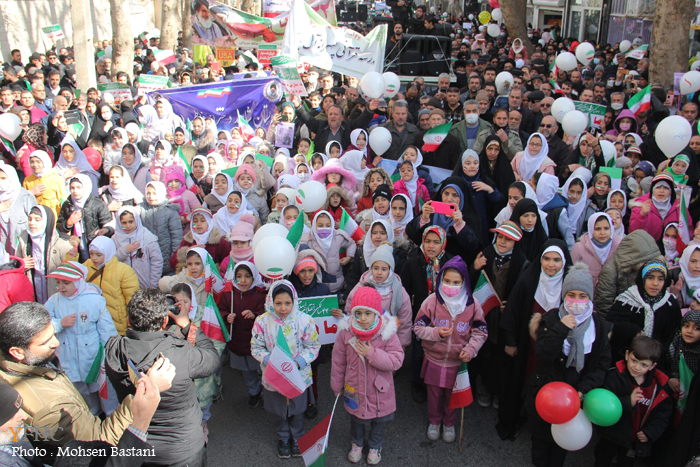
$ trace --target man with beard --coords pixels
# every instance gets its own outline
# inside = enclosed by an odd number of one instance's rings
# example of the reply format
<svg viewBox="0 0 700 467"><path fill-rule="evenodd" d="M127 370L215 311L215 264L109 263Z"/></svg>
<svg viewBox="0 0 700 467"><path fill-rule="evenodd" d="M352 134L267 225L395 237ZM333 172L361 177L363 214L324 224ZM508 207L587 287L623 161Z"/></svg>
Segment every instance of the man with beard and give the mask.
<svg viewBox="0 0 700 467"><path fill-rule="evenodd" d="M523 147L518 134L510 130L509 125L509 112L507 108L503 107L494 110L492 128L481 130L477 136L473 149L479 155L483 149L483 145L487 137L492 134L498 136L502 142L504 151L509 159L512 160L517 152L522 151Z"/></svg>
<svg viewBox="0 0 700 467"><path fill-rule="evenodd" d="M134 399L129 395L104 421L92 414L85 400L62 370L56 352L60 344L56 337L50 314L43 305L33 302L18 302L11 305L0 314L0 380L15 387L22 398L21 409L27 413L26 426L46 427L51 432L59 433L56 440L37 436L32 440L35 447L46 449L46 455L41 458L45 463L52 460L58 452L58 448L74 440L89 441L103 441L116 446L125 431L136 422L132 409ZM161 392L169 389L175 374L175 367L166 359L159 358L146 374Z"/></svg>
<svg viewBox="0 0 700 467"><path fill-rule="evenodd" d="M411 34L425 34L425 27L424 23L426 11L426 6L422 5L416 6L414 17L409 19L409 23L407 32Z"/></svg>
<svg viewBox="0 0 700 467"><path fill-rule="evenodd" d="M403 35L403 27L402 23L398 22L394 24L393 31L393 35L386 41L385 52L385 62L389 64L394 61L398 61L399 54L400 48L400 42Z"/></svg>
<svg viewBox="0 0 700 467"><path fill-rule="evenodd" d="M538 132L546 137L549 149L548 156L556 165L555 173L559 178L561 186L566 180L570 172L567 166L568 157L571 152L569 147L557 134L559 127L555 118L550 115L548 115L543 118L539 127Z"/></svg>
<svg viewBox="0 0 700 467"><path fill-rule="evenodd" d="M227 35L219 24L215 23L210 12L208 0L196 0L194 6L194 12L193 25L196 33L203 41L214 41Z"/></svg>

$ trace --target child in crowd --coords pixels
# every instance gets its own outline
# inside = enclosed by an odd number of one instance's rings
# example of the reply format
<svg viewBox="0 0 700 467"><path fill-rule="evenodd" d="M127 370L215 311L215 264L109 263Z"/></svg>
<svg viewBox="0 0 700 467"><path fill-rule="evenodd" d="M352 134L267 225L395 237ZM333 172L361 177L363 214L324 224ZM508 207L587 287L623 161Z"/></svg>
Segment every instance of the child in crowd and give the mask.
<svg viewBox="0 0 700 467"><path fill-rule="evenodd" d="M228 242L216 225L215 220L210 211L203 207L198 207L191 214L191 229L183 238L177 249L169 259L169 264L173 271L177 273L185 266L186 259L186 255L189 249L195 246L203 248L212 256L216 264L220 264L230 254L230 246Z"/></svg>
<svg viewBox="0 0 700 467"><path fill-rule="evenodd" d="M130 266L136 274L141 288L157 288L158 282L162 276L163 264L163 258L158 243L158 238L142 225L141 219L136 208L129 206L125 206L120 209L117 214L118 225L113 239L116 247L116 256L118 260Z"/></svg>
<svg viewBox="0 0 700 467"><path fill-rule="evenodd" d="M204 156L198 155L193 158L192 163L192 171L187 178L186 183L187 187L192 193L196 195L201 204L206 196L212 191L213 177L208 174L208 170L209 170L207 158Z"/></svg>
<svg viewBox="0 0 700 467"><path fill-rule="evenodd" d="M673 269L678 267L680 257L683 251L678 251L678 239L679 237L678 222L669 222L664 229L661 240L657 243L662 254L663 253L668 264L669 269Z"/></svg>
<svg viewBox="0 0 700 467"><path fill-rule="evenodd" d="M228 195L233 189L233 182L228 174L218 173L214 177L214 185L212 191L204 197L204 206L212 212L212 214L216 214L222 207L226 205Z"/></svg>
<svg viewBox="0 0 700 467"><path fill-rule="evenodd" d="M421 339L425 355L421 375L427 385L428 413L429 426L427 434L429 441L438 441L441 423L443 428L443 441L447 443L454 442L457 411L448 407L461 361L468 362L474 358L487 338L487 327L480 304L472 296L467 265L459 256L448 261L441 269L437 277L437 286L434 292L423 302L415 320L414 331L417 337Z"/></svg>
<svg viewBox="0 0 700 467"><path fill-rule="evenodd" d="M680 327L667 350L662 361L664 369L670 378L669 385L672 391L682 397L687 395L688 387L682 388L680 377L680 361L682 357L685 364L695 376L700 370L700 320L700 291L697 291L690 306L690 310L685 314L681 320ZM682 389L684 389L685 394L682 394Z"/></svg>
<svg viewBox="0 0 700 467"><path fill-rule="evenodd" d="M166 276L160 279L158 287L163 293L171 293L175 284L182 282L192 286L196 302L205 304L208 296L206 288L206 282L205 267L207 260L210 256L204 248L198 247L190 247L185 254L185 267L173 276Z"/></svg>
<svg viewBox="0 0 700 467"><path fill-rule="evenodd" d="M689 157L685 154L680 153L674 157L664 171L672 177L677 187L679 187L687 185L689 177L686 173L690 163Z"/></svg>
<svg viewBox="0 0 700 467"><path fill-rule="evenodd" d="M614 229L612 220L606 213L597 213L590 216L587 222L588 226L588 232L580 237L578 242L572 247L571 256L574 262L582 261L587 265L595 287L598 281L598 277L605 263L614 253L617 249L622 239L612 233Z"/></svg>
<svg viewBox="0 0 700 467"><path fill-rule="evenodd" d="M288 230L292 227L294 223L300 214L300 211L298 207L294 205L289 205L282 209L280 216L280 223L284 225ZM303 216L304 223L303 234L310 232L311 223L306 215Z"/></svg>
<svg viewBox="0 0 700 467"><path fill-rule="evenodd" d="M608 207L605 212L612 220L614 228L614 234L622 240L626 235L621 211L619 209L612 207Z"/></svg>
<svg viewBox="0 0 700 467"><path fill-rule="evenodd" d="M167 198L167 190L164 184L158 181L150 181L146 187L145 202L141 203L139 212L144 227L157 237L163 264L163 275L171 274L174 270L170 265L170 259L176 252L183 239L183 230L178 213L180 205L171 205Z"/></svg>
<svg viewBox="0 0 700 467"><path fill-rule="evenodd" d="M301 154L305 157L307 161L309 161L312 153L313 153L312 148L312 143L310 139L305 137L300 139L298 145L297 150L297 154Z"/></svg>
<svg viewBox="0 0 700 467"><path fill-rule="evenodd" d="M397 319L383 312L382 297L378 291L370 287L360 287L356 291L348 308L351 316L341 321L332 356L331 387L336 395L343 393L346 411L350 414L351 449L347 459L352 463L357 463L361 460L367 426L369 426L368 442L369 450L366 463L374 466L380 462L386 422L393 420L396 408L393 373L401 367L404 357L402 345L397 335Z"/></svg>
<svg viewBox="0 0 700 467"><path fill-rule="evenodd" d="M261 225L266 224L269 213L269 208L265 199L257 193L255 189L256 177L253 167L247 164L242 164L238 169L235 175L234 182L234 190L238 192L245 197L248 203L257 212Z"/></svg>
<svg viewBox="0 0 700 467"><path fill-rule="evenodd" d="M388 186L392 185L391 179L384 169L377 167L378 168L373 168L368 171L364 178L360 193L360 197L357 203L357 210L358 216L364 211L368 209L372 209L373 205L372 195L374 191L378 186L383 184Z"/></svg>
<svg viewBox="0 0 700 467"><path fill-rule="evenodd" d="M326 156L330 159L336 159L340 158L342 152L342 148L340 144L336 141L329 141L326 146L325 151Z"/></svg>
<svg viewBox="0 0 700 467"><path fill-rule="evenodd" d="M635 464L635 459L651 456L653 443L661 437L669 423L673 411L674 401L667 376L656 368L663 351L660 343L650 337L641 335L634 338L629 350L625 354L625 359L619 361L607 373L602 387L614 393L620 400L622 407L622 416L616 424L608 427L600 427L601 438L595 448L595 466L608 467L616 457L618 466L631 466Z"/></svg>
<svg viewBox="0 0 700 467"><path fill-rule="evenodd" d="M250 204L242 193L238 191L231 191L228 195L225 207L217 212L214 216L214 223L221 234L227 237L240 220L241 216L247 213L254 216L256 229L259 227L258 213Z"/></svg>
<svg viewBox="0 0 700 467"><path fill-rule="evenodd" d="M393 196L390 203L391 211L390 221L396 238L402 237L408 239L405 232L406 226L413 218L413 213L412 204L406 194L399 193Z"/></svg>
<svg viewBox="0 0 700 467"><path fill-rule="evenodd" d="M337 293L342 290L345 281L343 273L343 266L346 266L352 259L355 254L356 248L356 244L345 231L335 228L335 221L328 211L321 211L316 213L313 219L310 233L302 235L301 243L307 245L321 255L328 267L327 271L329 275L335 278L335 281L328 283L331 293ZM346 255L342 258L339 257L341 248L344 248Z"/></svg>
<svg viewBox="0 0 700 467"><path fill-rule="evenodd" d="M354 214L356 209L355 204L355 194L356 178L349 170L345 169L339 160L329 160L322 168L315 170L311 177L312 180L319 181L323 183L327 186L331 184L335 184L341 187L346 194L351 199L351 204L347 207L351 210L350 214Z"/></svg>
<svg viewBox="0 0 700 467"><path fill-rule="evenodd" d="M175 204L179 206L179 214L184 234L189 232L189 216L193 210L201 205L196 195L191 191L187 189L184 172L179 166L170 166L162 170L162 179L167 188L168 198L171 204Z"/></svg>
<svg viewBox="0 0 700 467"><path fill-rule="evenodd" d="M321 153L314 153L311 157L310 162L313 170L316 171L323 167L327 161L328 159L326 155Z"/></svg>
<svg viewBox="0 0 700 467"><path fill-rule="evenodd" d="M254 227L255 217L249 214L244 214L234 228L228 237L228 241L231 245L230 253L220 264L220 270L223 276L228 268L232 261L234 265L244 261L253 261L253 253L252 242L254 235Z"/></svg>
<svg viewBox="0 0 700 467"><path fill-rule="evenodd" d="M623 226L627 229L629 225L629 220L630 212L627 208L627 194L623 190L619 189L613 189L608 193L608 197L607 201L606 208L616 208L621 212Z"/></svg>
<svg viewBox="0 0 700 467"><path fill-rule="evenodd" d="M424 184L428 190L430 197L434 191L432 178L429 171L423 164L423 158L422 154L418 148L414 146L408 146L401 157L393 174L392 175L400 174L400 165L402 161L409 161L413 162L417 172L417 176L424 180Z"/></svg>
<svg viewBox="0 0 700 467"><path fill-rule="evenodd" d="M414 216L420 213L420 205L430 200L430 196L427 188L424 184L425 180L419 177L414 163L409 160L405 160L398 165L402 178L394 182L393 189L395 193L400 193L408 195L410 200L414 207L413 212Z"/></svg>
<svg viewBox="0 0 700 467"><path fill-rule="evenodd" d="M358 218L358 222L363 231L367 232L371 223L377 220L390 220L391 216L390 210L391 206L392 192L390 186L382 184L376 187L372 194L373 206L371 210L366 210L357 216Z"/></svg>
<svg viewBox="0 0 700 467"><path fill-rule="evenodd" d="M393 256L393 246L387 242L379 245L373 253L369 262L370 269L362 275L359 282L350 292L347 299L345 309L346 314L350 314L353 295L363 287L370 286L379 291L382 297L382 307L387 314L398 319L399 325L398 336L402 346L406 347L410 345L411 335L411 327L405 323L411 322L412 316L410 297L402 286L401 279L395 272L395 264Z"/></svg>
<svg viewBox="0 0 700 467"><path fill-rule="evenodd" d="M268 223L284 223L280 222L282 210L288 205L293 204L296 194L295 190L288 188L280 188L275 195L274 200L274 207L268 216Z"/></svg>
<svg viewBox="0 0 700 467"><path fill-rule="evenodd" d="M279 280L271 286L265 301L265 313L255 319L251 342L251 354L261 364L263 372L262 382L264 390L263 396L265 409L274 415L278 441L277 452L279 458L302 457L297 442L304 433L304 420L303 413L307 408L307 391L291 399L279 393L266 381L265 372L273 351L276 346L281 329L289 351L296 364L306 388L311 385L311 362L317 358L320 346L313 318L299 310L297 293L291 283L285 280Z"/></svg>
<svg viewBox="0 0 700 467"><path fill-rule="evenodd" d="M29 163L32 173L23 180L23 187L28 191L35 196L37 204L45 205L54 212L55 217L58 217L63 202L66 198L66 180L57 173L53 166L53 162L49 154L41 150L36 150L29 155Z"/></svg>
<svg viewBox="0 0 700 467"><path fill-rule="evenodd" d="M88 403L93 414L98 415L102 409L108 417L118 404L115 397L104 399L100 397L101 385L97 380L99 375L91 374L91 368L100 350L111 336L118 334L100 290L97 286L85 282L89 273L86 267L75 262L63 262L48 277L56 280L57 290L44 305L49 313L56 337L61 344L56 353L61 360L61 368Z"/></svg>

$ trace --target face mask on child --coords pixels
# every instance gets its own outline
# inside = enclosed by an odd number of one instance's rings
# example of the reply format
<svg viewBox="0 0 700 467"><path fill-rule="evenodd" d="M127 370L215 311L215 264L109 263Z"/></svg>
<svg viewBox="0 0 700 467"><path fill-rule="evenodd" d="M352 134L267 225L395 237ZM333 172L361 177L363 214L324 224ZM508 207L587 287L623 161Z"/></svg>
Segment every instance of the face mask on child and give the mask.
<svg viewBox="0 0 700 467"><path fill-rule="evenodd" d="M317 230L317 234L319 238L323 239L328 238L331 234L333 229L329 228L320 228L318 229Z"/></svg>
<svg viewBox="0 0 700 467"><path fill-rule="evenodd" d="M663 237L663 243L664 247L668 252L668 250L672 251L676 249L677 243L677 242L675 238L667 237Z"/></svg>
<svg viewBox="0 0 700 467"><path fill-rule="evenodd" d="M631 127L631 123L620 123L620 127L621 131L625 132L629 131Z"/></svg>
<svg viewBox="0 0 700 467"><path fill-rule="evenodd" d="M298 173L297 176L298 178L302 183L308 181L309 177L309 174L307 173Z"/></svg>
<svg viewBox="0 0 700 467"><path fill-rule="evenodd" d="M578 300L572 299L567 297L564 304L567 311L572 315L577 316L585 312L588 307L589 300Z"/></svg>
<svg viewBox="0 0 700 467"><path fill-rule="evenodd" d="M448 297L453 297L457 295L460 291L462 287L461 285L457 286L451 285L447 285L443 283L442 286L442 293Z"/></svg>

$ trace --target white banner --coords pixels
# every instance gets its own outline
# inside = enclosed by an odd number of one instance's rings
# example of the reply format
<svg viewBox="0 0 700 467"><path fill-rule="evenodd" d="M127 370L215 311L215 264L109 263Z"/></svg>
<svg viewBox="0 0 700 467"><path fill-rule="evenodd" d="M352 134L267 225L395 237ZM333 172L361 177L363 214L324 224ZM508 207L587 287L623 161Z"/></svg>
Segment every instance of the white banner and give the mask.
<svg viewBox="0 0 700 467"><path fill-rule="evenodd" d="M290 56L307 62L318 67L361 79L367 72L374 71L382 74L387 34L387 25L383 24L374 28L367 36L363 36L355 31L345 28L333 27L302 0L294 0L283 41L281 54Z"/></svg>

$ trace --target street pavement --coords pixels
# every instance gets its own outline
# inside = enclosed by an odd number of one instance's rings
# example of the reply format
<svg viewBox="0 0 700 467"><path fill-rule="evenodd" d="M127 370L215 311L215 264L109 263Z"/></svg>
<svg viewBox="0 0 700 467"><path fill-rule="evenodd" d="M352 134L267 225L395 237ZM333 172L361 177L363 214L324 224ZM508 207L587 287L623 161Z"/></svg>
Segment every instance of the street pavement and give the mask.
<svg viewBox="0 0 700 467"><path fill-rule="evenodd" d="M395 374L397 410L395 419L387 425L380 466L392 467L418 466L447 467L475 466L482 467L530 466L530 436L525 428L514 442L500 440L494 427L496 423L496 409L479 407L476 401L464 410L463 451L460 455L458 440L451 444L429 441L426 436L428 423L426 404L415 404L410 393L410 372L406 360L403 367ZM208 464L215 467L234 466L258 467L281 466L303 466L302 459L278 459L276 449L276 436L272 416L260 406L254 409L247 407L248 394L240 372L227 366L223 370L223 399L213 404L209 424ZM346 456L350 448L349 419L341 398L338 402L331 427L326 466L351 466ZM313 421L306 420L307 431L331 412L334 400L330 385L330 359L320 367L318 415ZM596 434L584 450L568 454L566 467L593 466L593 448L597 439ZM366 466L366 446L364 456L358 465ZM459 416L456 427L459 438Z"/></svg>

